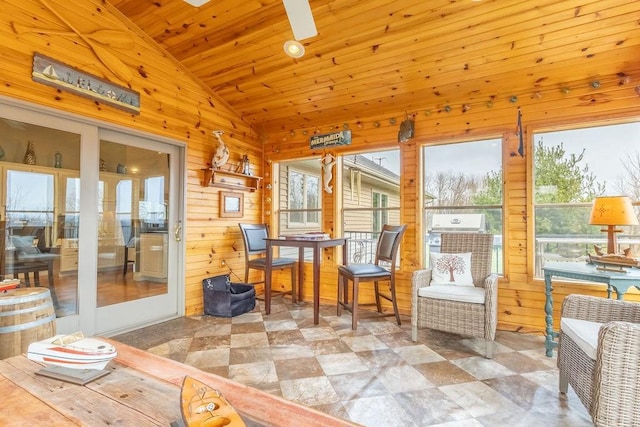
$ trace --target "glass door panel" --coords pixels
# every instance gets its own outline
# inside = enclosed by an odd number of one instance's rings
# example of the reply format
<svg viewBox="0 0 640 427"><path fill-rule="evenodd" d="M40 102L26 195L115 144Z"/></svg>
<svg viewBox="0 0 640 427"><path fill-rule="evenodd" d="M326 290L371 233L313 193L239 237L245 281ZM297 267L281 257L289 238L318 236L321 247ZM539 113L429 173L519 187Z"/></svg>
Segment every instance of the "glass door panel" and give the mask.
<svg viewBox="0 0 640 427"><path fill-rule="evenodd" d="M0 149L0 194L2 199L0 228L4 235L0 244L0 278L19 278L21 287L32 286L49 287L58 319L78 314L77 245L77 232L79 225L79 182L80 134L0 117L0 133L5 141L12 142ZM26 156L29 144L34 150Z"/></svg>
<svg viewBox="0 0 640 427"><path fill-rule="evenodd" d="M169 232L167 207L169 203L169 153L100 140L100 155L102 162L98 192L98 283L97 306L101 307L168 294L168 266Z"/></svg>

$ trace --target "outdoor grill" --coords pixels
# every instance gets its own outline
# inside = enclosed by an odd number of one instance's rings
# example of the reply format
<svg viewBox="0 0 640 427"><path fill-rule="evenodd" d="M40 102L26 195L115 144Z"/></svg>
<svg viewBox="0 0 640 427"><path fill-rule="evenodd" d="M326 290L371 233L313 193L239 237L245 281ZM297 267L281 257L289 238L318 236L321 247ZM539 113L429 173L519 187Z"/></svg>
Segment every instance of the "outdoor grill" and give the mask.
<svg viewBox="0 0 640 427"><path fill-rule="evenodd" d="M428 227L427 240L430 252L439 252L441 241L441 234L448 232L464 233L475 232L486 232L484 214L433 214L431 218L431 225Z"/></svg>

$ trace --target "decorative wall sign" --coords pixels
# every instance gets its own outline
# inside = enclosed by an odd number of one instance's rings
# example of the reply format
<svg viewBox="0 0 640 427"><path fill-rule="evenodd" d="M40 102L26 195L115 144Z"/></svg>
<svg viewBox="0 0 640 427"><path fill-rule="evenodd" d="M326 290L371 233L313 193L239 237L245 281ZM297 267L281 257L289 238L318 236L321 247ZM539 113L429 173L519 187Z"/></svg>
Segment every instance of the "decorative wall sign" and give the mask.
<svg viewBox="0 0 640 427"><path fill-rule="evenodd" d="M88 73L82 71L36 52L34 53L32 75L33 80L52 87L92 99L136 114L140 114L140 93L110 82Z"/></svg>
<svg viewBox="0 0 640 427"><path fill-rule="evenodd" d="M351 130L344 130L326 134L310 136L310 148L313 149L320 148L343 145L351 145Z"/></svg>

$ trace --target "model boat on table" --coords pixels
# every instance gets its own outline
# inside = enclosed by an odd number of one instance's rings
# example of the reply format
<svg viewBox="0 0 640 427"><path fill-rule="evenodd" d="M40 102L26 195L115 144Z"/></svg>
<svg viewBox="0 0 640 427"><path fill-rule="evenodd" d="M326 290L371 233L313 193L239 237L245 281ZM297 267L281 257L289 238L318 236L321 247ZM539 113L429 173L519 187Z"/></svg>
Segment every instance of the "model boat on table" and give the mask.
<svg viewBox="0 0 640 427"><path fill-rule="evenodd" d="M84 337L83 332L78 332L68 335L58 335L44 340L31 343L28 348L27 357L31 360L47 364L65 367L75 369L89 369L102 370L117 354L115 347L103 341L97 339Z"/></svg>

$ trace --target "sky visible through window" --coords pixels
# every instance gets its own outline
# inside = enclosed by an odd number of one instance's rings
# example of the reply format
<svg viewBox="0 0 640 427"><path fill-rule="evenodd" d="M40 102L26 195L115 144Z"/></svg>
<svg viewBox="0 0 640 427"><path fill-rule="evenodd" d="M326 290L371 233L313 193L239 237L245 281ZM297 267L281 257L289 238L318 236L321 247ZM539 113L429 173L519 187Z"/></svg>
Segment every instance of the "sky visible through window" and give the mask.
<svg viewBox="0 0 640 427"><path fill-rule="evenodd" d="M584 159L581 164L589 164L589 170L597 177L598 182L606 183L606 195L613 195L618 193L613 184L620 178L624 178L625 172L621 164L626 160L628 154L634 155L640 151L640 123L623 124L562 131L539 133L534 135L534 146L542 138L543 144L550 147L562 144L567 156L574 154L578 156L584 151Z"/></svg>

